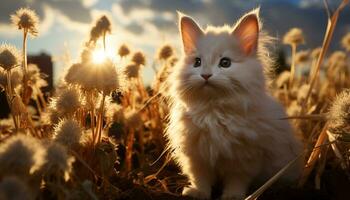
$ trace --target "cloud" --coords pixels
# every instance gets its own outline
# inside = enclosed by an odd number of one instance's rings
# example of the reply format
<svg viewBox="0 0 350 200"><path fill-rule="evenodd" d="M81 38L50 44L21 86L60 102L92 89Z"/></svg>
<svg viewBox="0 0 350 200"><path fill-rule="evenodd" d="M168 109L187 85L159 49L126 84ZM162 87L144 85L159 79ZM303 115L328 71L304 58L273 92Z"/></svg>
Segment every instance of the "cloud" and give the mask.
<svg viewBox="0 0 350 200"><path fill-rule="evenodd" d="M44 10L46 5L54 9L58 10L65 15L70 19L74 21L83 22L88 22L91 20L90 11L87 5L92 5L94 2L94 0L72 0L68 1L66 0L62 1L54 0L29 0L31 1L25 0L1 0L1 8L0 23L9 23L9 15L13 14L15 10L21 7L29 7L35 10L42 19L44 16Z"/></svg>
<svg viewBox="0 0 350 200"><path fill-rule="evenodd" d="M90 13L90 9L86 7L95 4L97 0L68 1L44 0L28 1L24 0L2 0L1 4L0 13L1 11L0 20L0 35L3 37L17 37L20 33L15 27L11 26L10 21L10 15L14 13L18 8L23 7L28 7L35 10L39 16L40 19L39 30L40 35L45 35L53 25L56 21L57 22L62 25L71 30L81 31L85 28L87 23L90 23L92 17Z"/></svg>
<svg viewBox="0 0 350 200"><path fill-rule="evenodd" d="M142 25L136 22L133 22L129 24L126 26L126 30L127 29L132 32L136 34L140 34L144 32L144 29Z"/></svg>
<svg viewBox="0 0 350 200"><path fill-rule="evenodd" d="M159 12L159 11L152 10L147 7L140 7L137 9L129 9L128 11L119 4L112 4L112 12L115 19L120 25L124 25L126 29L136 34L141 34L144 30L144 26L148 26L152 25L157 27L162 30L169 29L173 30L172 27L175 27L175 11L172 12L164 11Z"/></svg>
<svg viewBox="0 0 350 200"><path fill-rule="evenodd" d="M318 46L322 44L323 34L325 30L327 22L327 17L322 0L303 0L293 1L267 0L263 1L257 0L234 1L220 0L179 0L175 1L169 0L151 0L147 1L141 0L121 0L120 5L126 14L131 13L140 9L151 8L156 13L155 16L158 16L148 21L157 27L160 31L174 32L177 27L173 25L176 21L175 17L169 20L159 17L161 13L168 12L173 14L176 9L194 17L201 25L212 24L212 25L233 24L241 16L246 12L261 5L261 17L264 23L264 27L275 37L280 37L292 27L299 27L303 29L305 33L308 46ZM346 19L350 19L350 8L347 6L341 14L333 39L338 41L343 34L349 30L350 23ZM342 1L340 0L328 1L333 9ZM332 49L339 44L332 42Z"/></svg>

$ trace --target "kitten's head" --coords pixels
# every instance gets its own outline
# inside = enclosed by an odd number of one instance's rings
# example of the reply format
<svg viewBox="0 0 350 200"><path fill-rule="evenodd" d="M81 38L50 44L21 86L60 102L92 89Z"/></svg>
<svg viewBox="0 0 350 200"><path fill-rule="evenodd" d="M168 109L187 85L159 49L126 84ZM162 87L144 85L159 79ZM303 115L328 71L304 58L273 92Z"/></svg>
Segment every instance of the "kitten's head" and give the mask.
<svg viewBox="0 0 350 200"><path fill-rule="evenodd" d="M254 10L245 15L233 26L212 27L210 26L203 30L191 17L180 14L179 21L179 27L183 45L183 61L175 68L174 75L175 79L173 83L175 95L179 95L184 101L217 99L219 98L232 97L247 93L253 88L264 88L264 79L262 66L258 59L258 51L260 24L258 14L258 10Z"/></svg>

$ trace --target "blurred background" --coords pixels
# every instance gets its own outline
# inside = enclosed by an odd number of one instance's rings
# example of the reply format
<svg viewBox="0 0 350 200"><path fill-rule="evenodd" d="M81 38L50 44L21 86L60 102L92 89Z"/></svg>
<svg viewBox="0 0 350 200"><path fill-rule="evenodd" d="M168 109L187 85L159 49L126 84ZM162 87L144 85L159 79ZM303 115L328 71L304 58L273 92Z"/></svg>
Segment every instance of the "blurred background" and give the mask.
<svg viewBox="0 0 350 200"><path fill-rule="evenodd" d="M244 13L261 5L261 15L265 28L272 37L281 38L291 27L299 27L304 31L307 48L314 48L321 45L325 29L327 17L322 0L1 0L0 13L0 41L15 44L19 49L21 45L21 32L10 24L9 15L21 7L29 7L35 10L40 17L39 39L34 37L29 41L28 50L30 55L40 57L45 60L39 61L36 57L36 62L46 63L48 56L52 61L42 70L54 79L49 79L50 85L58 81L67 64L65 60L69 59L74 62L78 57L82 45L89 35L88 31L94 19L102 14L108 15L112 21L112 34L107 40L109 44L109 52L116 52L121 44L126 43L133 49L139 49L144 51L147 57L154 57L156 49L168 42L176 48L179 54L180 43L177 28L177 10L192 16L202 25L211 24L215 25L232 24ZM348 6L342 13L335 32L334 41L339 41L344 34L350 31L350 10ZM154 75L150 66L143 69L145 83L149 84ZM329 0L331 8L339 4L339 0ZM333 50L340 48L338 42L333 42L331 48ZM282 54L289 54L290 49L286 46ZM280 41L275 45L279 49ZM145 66L153 64L148 62Z"/></svg>

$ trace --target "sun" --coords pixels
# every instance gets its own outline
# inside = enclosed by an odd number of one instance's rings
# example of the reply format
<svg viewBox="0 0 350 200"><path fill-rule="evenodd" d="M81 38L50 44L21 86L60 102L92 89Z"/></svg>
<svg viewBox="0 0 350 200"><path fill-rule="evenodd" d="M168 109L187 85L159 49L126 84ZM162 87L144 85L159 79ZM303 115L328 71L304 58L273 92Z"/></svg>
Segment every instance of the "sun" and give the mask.
<svg viewBox="0 0 350 200"><path fill-rule="evenodd" d="M102 48L97 48L99 49L95 49L92 53L92 61L97 64L103 63L106 59L116 60L114 59L116 59L114 54L112 53L115 52L111 49L106 49L106 51Z"/></svg>
<svg viewBox="0 0 350 200"><path fill-rule="evenodd" d="M98 49L94 51L93 50L92 57L92 61L95 63L100 63L104 62L107 57L107 56L103 49Z"/></svg>

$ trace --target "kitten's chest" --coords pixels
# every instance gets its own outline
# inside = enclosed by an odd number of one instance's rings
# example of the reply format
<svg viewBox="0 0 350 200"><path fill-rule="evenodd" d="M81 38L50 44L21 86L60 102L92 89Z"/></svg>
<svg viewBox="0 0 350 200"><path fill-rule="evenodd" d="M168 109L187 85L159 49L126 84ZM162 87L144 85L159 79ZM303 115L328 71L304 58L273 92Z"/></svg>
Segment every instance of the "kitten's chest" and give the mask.
<svg viewBox="0 0 350 200"><path fill-rule="evenodd" d="M192 146L202 158L208 160L212 166L216 164L218 157L225 157L223 158L233 159L235 156L235 150L237 150L248 144L249 144L244 136L248 133L256 133L251 128L246 118L232 113L224 113L220 110L212 109L201 112L187 113L187 117L192 125L188 129Z"/></svg>

